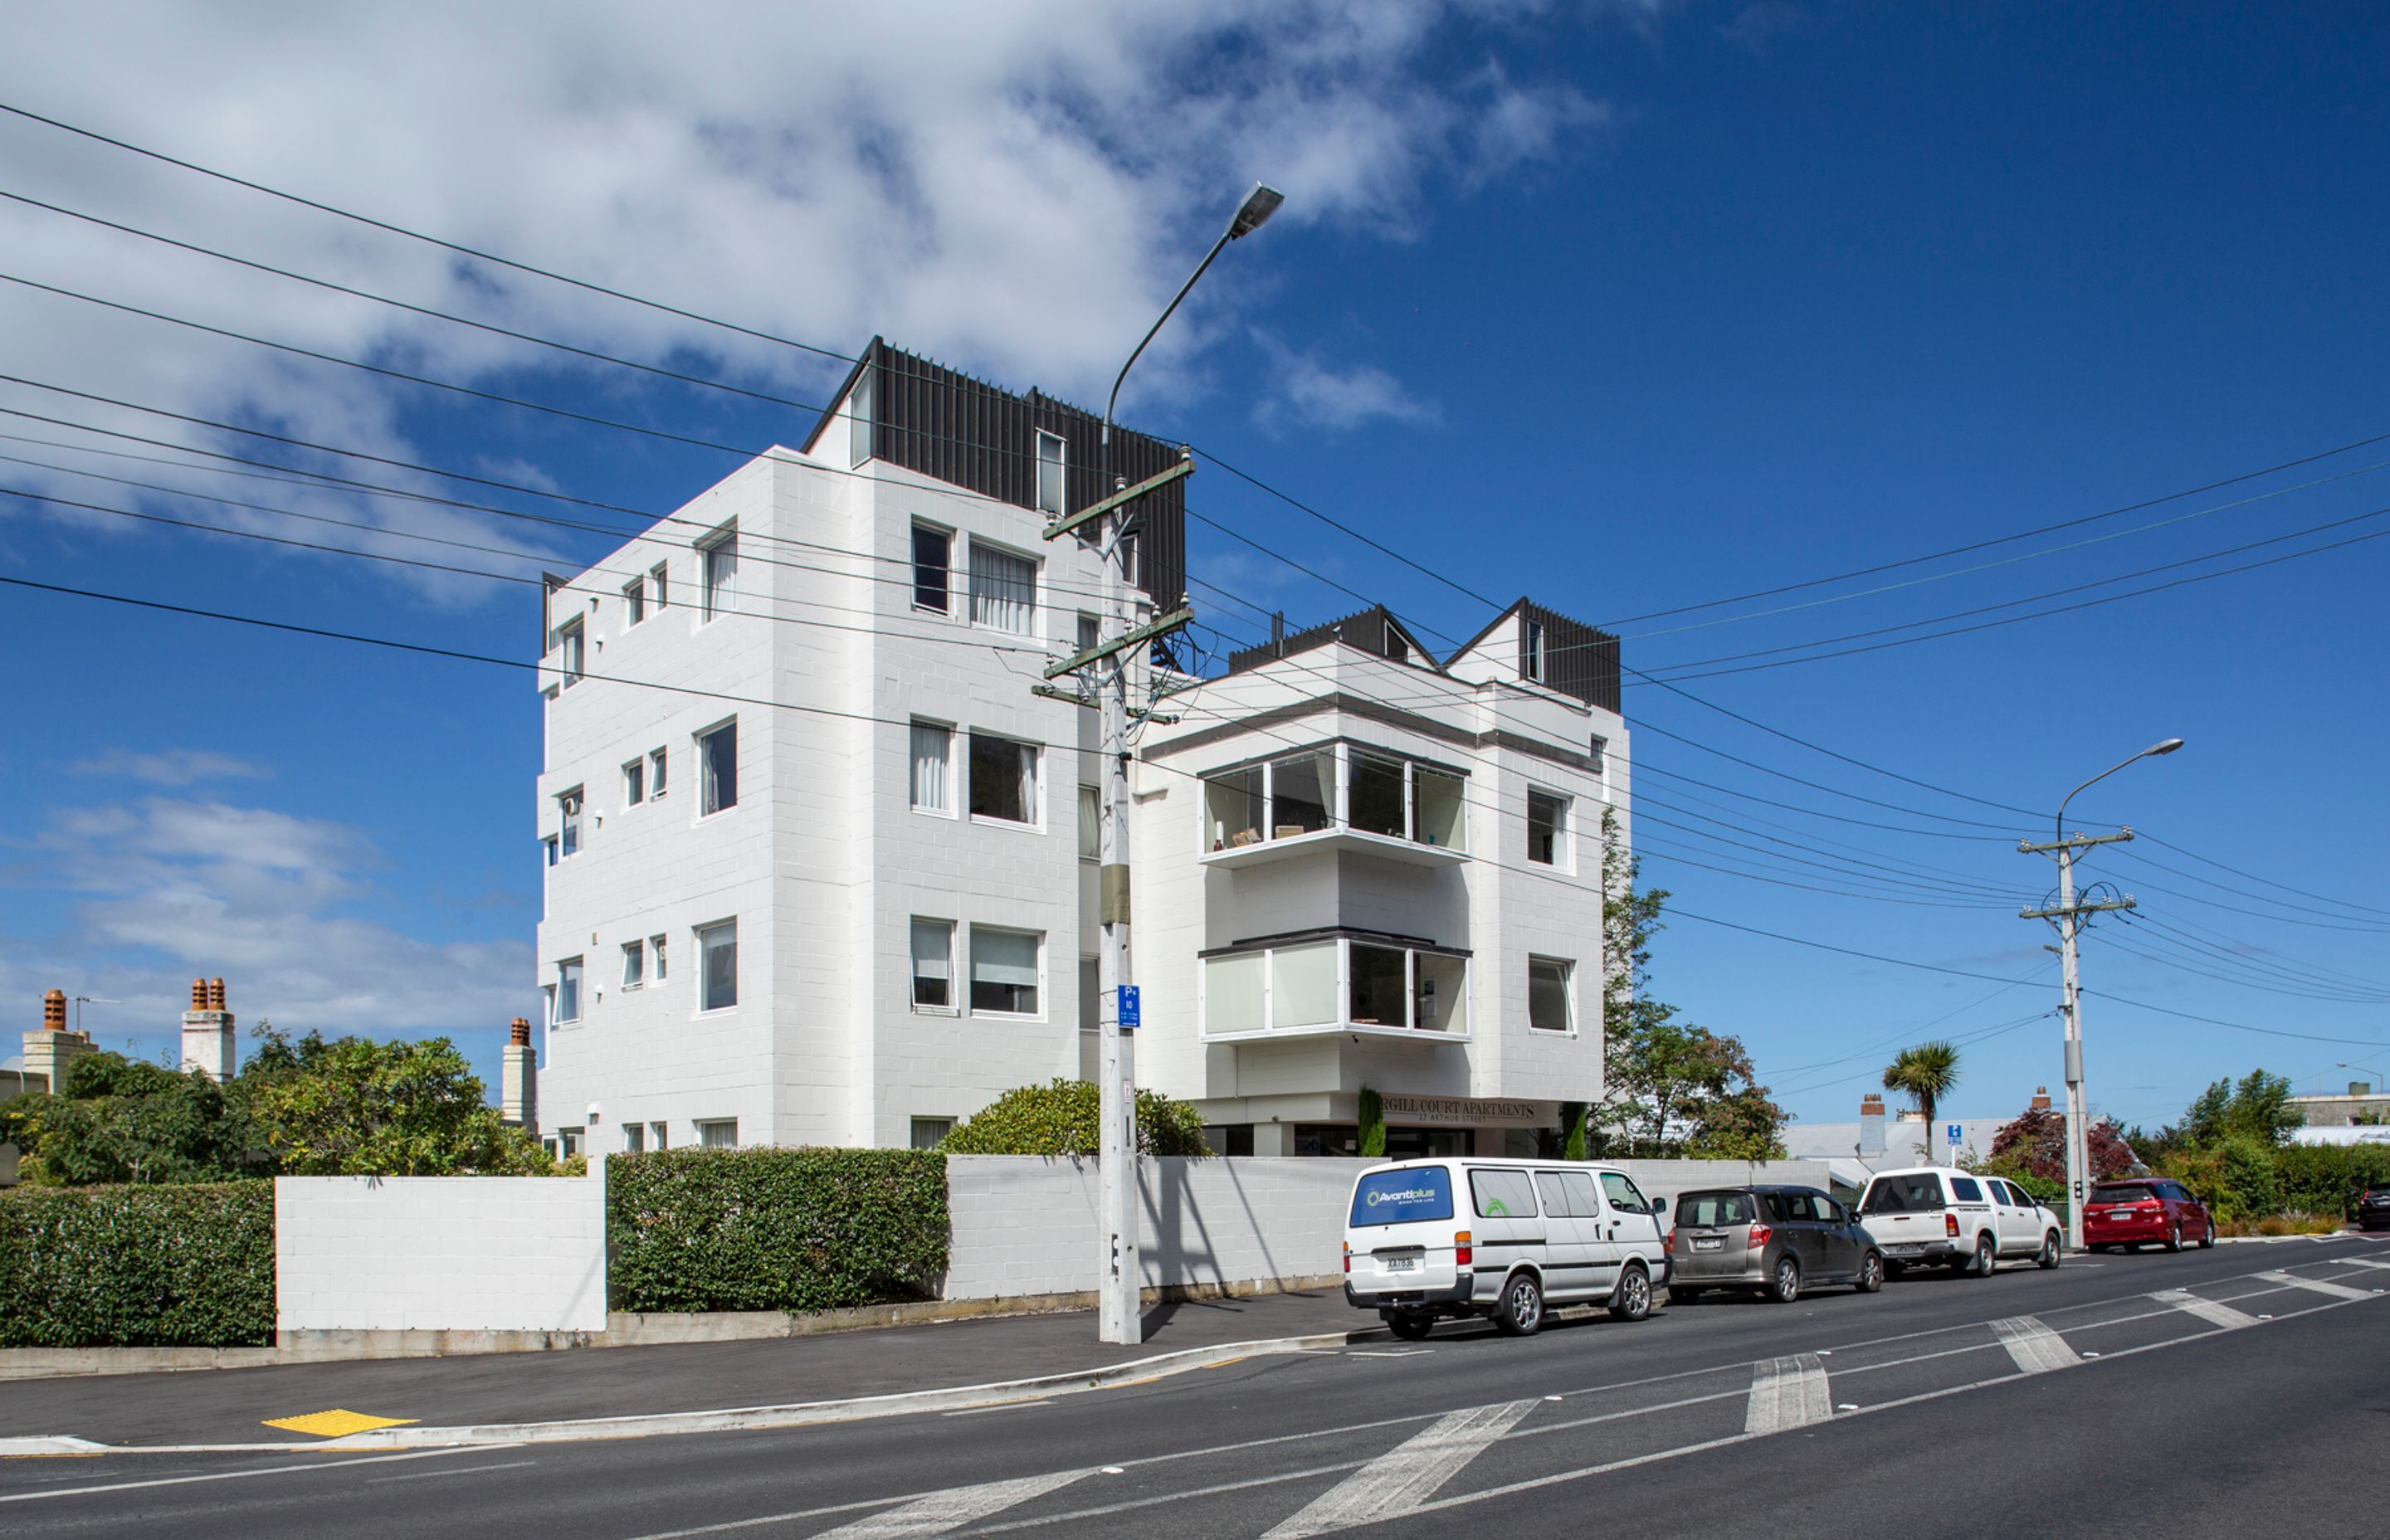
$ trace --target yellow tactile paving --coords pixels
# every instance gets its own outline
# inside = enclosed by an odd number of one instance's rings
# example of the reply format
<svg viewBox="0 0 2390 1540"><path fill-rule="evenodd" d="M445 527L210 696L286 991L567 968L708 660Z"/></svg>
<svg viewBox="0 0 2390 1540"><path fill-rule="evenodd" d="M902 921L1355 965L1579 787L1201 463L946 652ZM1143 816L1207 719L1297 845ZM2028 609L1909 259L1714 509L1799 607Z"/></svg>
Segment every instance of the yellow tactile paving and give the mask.
<svg viewBox="0 0 2390 1540"><path fill-rule="evenodd" d="M341 1409L334 1409L317 1413L285 1418L265 1420L263 1425L293 1432L335 1438L372 1430L414 1423L419 1419L388 1418Z"/></svg>

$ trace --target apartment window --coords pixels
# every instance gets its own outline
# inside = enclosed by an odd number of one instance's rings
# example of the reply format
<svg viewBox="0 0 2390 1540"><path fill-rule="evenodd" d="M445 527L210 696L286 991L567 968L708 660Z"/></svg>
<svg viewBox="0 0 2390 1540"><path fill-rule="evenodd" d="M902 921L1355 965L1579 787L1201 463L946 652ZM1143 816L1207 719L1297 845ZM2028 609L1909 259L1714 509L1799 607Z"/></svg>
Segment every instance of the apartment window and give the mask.
<svg viewBox="0 0 2390 1540"><path fill-rule="evenodd" d="M555 1022L559 1025L576 1022L582 1018L582 992L584 969L584 958L574 957L559 962L554 998Z"/></svg>
<svg viewBox="0 0 2390 1540"><path fill-rule="evenodd" d="M623 765L623 791L625 806L636 805L645 801L646 789L645 763L643 759L636 759Z"/></svg>
<svg viewBox="0 0 2390 1540"><path fill-rule="evenodd" d="M1078 963L1078 983L1079 995L1078 1025L1082 1032L1092 1033L1100 1031L1101 994L1099 958L1093 956L1083 956Z"/></svg>
<svg viewBox="0 0 2390 1540"><path fill-rule="evenodd" d="M582 820L584 796L582 788L575 788L558 796L560 820L559 846L561 857L570 857L577 853L581 848Z"/></svg>
<svg viewBox="0 0 2390 1540"><path fill-rule="evenodd" d="M970 735L970 808L974 817L1033 825L1037 821L1038 792L1037 788L1038 751L1034 745L976 732Z"/></svg>
<svg viewBox="0 0 2390 1540"><path fill-rule="evenodd" d="M1036 435L1036 506L1042 511L1060 518L1065 511L1065 442L1060 436L1041 430Z"/></svg>
<svg viewBox="0 0 2390 1540"><path fill-rule="evenodd" d="M622 945L622 987L626 991L640 988L645 981L645 943L635 941Z"/></svg>
<svg viewBox="0 0 2390 1540"><path fill-rule="evenodd" d="M1348 824L1355 829L1398 838L1407 837L1406 768L1403 763L1356 752L1352 757L1348 783Z"/></svg>
<svg viewBox="0 0 2390 1540"><path fill-rule="evenodd" d="M1101 805L1099 789L1094 786L1081 785L1078 789L1077 809L1078 839L1078 853L1081 859L1099 860L1101 854Z"/></svg>
<svg viewBox="0 0 2390 1540"><path fill-rule="evenodd" d="M1248 765L1207 776L1201 811L1207 850L1219 853L1269 840L1288 840L1337 828L1463 853L1467 851L1466 777L1419 762L1344 743L1293 754L1263 765Z"/></svg>
<svg viewBox="0 0 2390 1540"><path fill-rule="evenodd" d="M913 604L917 608L941 614L950 613L952 534L944 531L916 523L912 528Z"/></svg>
<svg viewBox="0 0 2390 1540"><path fill-rule="evenodd" d="M1099 645L1101 637L1101 628L1099 617L1081 611L1076 617L1075 641L1077 653L1084 653L1093 649Z"/></svg>
<svg viewBox="0 0 2390 1540"><path fill-rule="evenodd" d="M955 810L952 756L953 730L947 726L915 721L910 729L909 801L914 810L951 815Z"/></svg>
<svg viewBox="0 0 2390 1540"><path fill-rule="evenodd" d="M739 1142L737 1118L725 1119L703 1119L694 1120L700 1146L706 1149L735 1149Z"/></svg>
<svg viewBox="0 0 2390 1540"><path fill-rule="evenodd" d="M662 798L667 790L667 753L663 748L655 749L649 756L649 767L648 778L648 790L650 798Z"/></svg>
<svg viewBox="0 0 2390 1540"><path fill-rule="evenodd" d="M569 1159L583 1152L584 1133L580 1130L565 1129L559 1132L559 1152L562 1158Z"/></svg>
<svg viewBox="0 0 2390 1540"><path fill-rule="evenodd" d="M1566 868L1570 863L1568 838L1569 800L1556 794L1530 789L1527 795L1528 859L1535 863Z"/></svg>
<svg viewBox="0 0 2390 1540"><path fill-rule="evenodd" d="M860 466L873 457L873 430L876 419L876 394L873 372L867 366L860 375L849 397L850 466Z"/></svg>
<svg viewBox="0 0 2390 1540"><path fill-rule="evenodd" d="M1039 1012L1040 934L973 926L970 932L970 1004L972 1011L1033 1016Z"/></svg>
<svg viewBox="0 0 2390 1540"><path fill-rule="evenodd" d="M554 835L543 839L542 843L546 858L546 864L550 866L556 866L559 859L559 839Z"/></svg>
<svg viewBox="0 0 2390 1540"><path fill-rule="evenodd" d="M953 1131L956 1120L949 1118L932 1118L915 1117L910 1120L910 1148L916 1150L933 1150Z"/></svg>
<svg viewBox="0 0 2390 1540"><path fill-rule="evenodd" d="M1521 670L1523 679L1540 682L1545 678L1545 662L1544 629L1540 622L1523 617L1522 622Z"/></svg>
<svg viewBox="0 0 2390 1540"><path fill-rule="evenodd" d="M910 933L912 999L915 1008L951 1012L956 1005L952 989L952 952L954 925L952 921L918 918L911 920Z"/></svg>
<svg viewBox="0 0 2390 1540"><path fill-rule="evenodd" d="M649 938L649 946L652 960L652 978L661 983L667 976L666 943L667 938L663 935L657 935Z"/></svg>
<svg viewBox="0 0 2390 1540"><path fill-rule="evenodd" d="M623 1125L624 1150L628 1153L642 1153L645 1146L645 1126L638 1123L630 1123Z"/></svg>
<svg viewBox="0 0 2390 1540"><path fill-rule="evenodd" d="M568 688L580 682L585 675L585 629L581 621L576 619L559 628L559 642L561 657L562 687Z"/></svg>
<svg viewBox="0 0 2390 1540"><path fill-rule="evenodd" d="M696 929L696 936L700 958L700 1010L708 1011L730 1008L738 1005L737 959L737 927L735 919Z"/></svg>
<svg viewBox="0 0 2390 1540"><path fill-rule="evenodd" d="M556 984L550 983L540 986L546 1013L545 1020L546 1024L551 1027L557 1024L558 988Z"/></svg>
<svg viewBox="0 0 2390 1540"><path fill-rule="evenodd" d="M1037 566L1032 559L974 542L970 550L970 622L1016 635L1028 635L1034 631Z"/></svg>
<svg viewBox="0 0 2390 1540"><path fill-rule="evenodd" d="M654 1150L662 1151L670 1149L669 1135L669 1126L666 1123L659 1121L649 1123L649 1145Z"/></svg>
<svg viewBox="0 0 2390 1540"><path fill-rule="evenodd" d="M1207 956L1201 961L1200 1012L1204 1035L1214 1038L1279 1033L1320 1033L1366 1029L1460 1033L1468 1031L1467 956L1362 933L1280 944L1259 944Z"/></svg>
<svg viewBox="0 0 2390 1540"><path fill-rule="evenodd" d="M736 720L697 736L700 778L700 817L736 807L738 801L738 755Z"/></svg>
<svg viewBox="0 0 2390 1540"><path fill-rule="evenodd" d="M1600 735L1592 735L1589 743L1589 754L1592 773L1597 776L1605 775L1607 738Z"/></svg>
<svg viewBox="0 0 2390 1540"><path fill-rule="evenodd" d="M1334 792L1334 754L1329 751L1295 755L1269 765L1272 799L1271 838L1285 838L1323 829L1330 823Z"/></svg>
<svg viewBox="0 0 2390 1540"><path fill-rule="evenodd" d="M636 578L623 586L623 590L626 610L626 623L632 627L643 622L646 612L645 584L643 579Z"/></svg>
<svg viewBox="0 0 2390 1540"><path fill-rule="evenodd" d="M651 592L654 608L660 611L668 607L667 564L660 563L650 570ZM661 1142L657 1148L663 1148Z"/></svg>
<svg viewBox="0 0 2390 1540"><path fill-rule="evenodd" d="M702 616L708 622L735 609L739 558L737 534L734 526L700 547L702 570Z"/></svg>
<svg viewBox="0 0 2390 1540"><path fill-rule="evenodd" d="M1529 1026L1537 1031L1566 1032L1573 1028L1573 962L1532 956L1529 960Z"/></svg>

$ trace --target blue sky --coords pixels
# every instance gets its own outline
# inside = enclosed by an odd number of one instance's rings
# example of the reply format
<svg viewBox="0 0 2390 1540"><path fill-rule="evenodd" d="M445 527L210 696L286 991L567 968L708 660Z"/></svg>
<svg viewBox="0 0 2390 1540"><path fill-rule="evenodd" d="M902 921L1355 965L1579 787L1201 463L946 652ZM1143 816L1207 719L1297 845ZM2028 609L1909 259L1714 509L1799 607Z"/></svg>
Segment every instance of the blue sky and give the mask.
<svg viewBox="0 0 2390 1540"><path fill-rule="evenodd" d="M2368 6L2036 9L1917 5L1249 5L890 6L866 19L778 6L691 28L630 7L290 19L265 7L160 8L132 35L92 7L33 6L0 73L1 101L406 225L835 351L875 334L998 379L1090 402L1252 178L1286 189L1286 213L1227 255L1131 385L1129 413L1401 551L1425 576L1207 464L1190 495L1203 515L1454 640L1518 592L1625 633L1628 665L1679 684L1631 683L1647 874L1693 915L2002 982L1868 961L1680 918L1658 944L1656 989L1694 1020L1741 1035L1783 1101L1807 1122L1846 1121L1895 1046L1947 1033L1967 1045L1957 1114L2000 1115L2060 1076L2054 964L2016 908L2049 890L2048 863L2013 853L2071 786L2163 736L2190 745L2086 792L2071 823L2129 823L2155 838L2089 863L2143 905L2086 943L2094 1102L2130 1123L2169 1118L2208 1080L2262 1065L2317 1086L2390 1075L2382 646L2387 540L1966 635L1748 673L1701 661L1870 632L2188 560L2165 573L1973 617L1998 620L2390 528L2390 441L2068 530L1757 601L1721 600L2096 515L2390 433L2383 288L2385 29ZM451 1033L490 1069L508 1017L534 1011L536 701L523 674L8 588L0 597L12 728L0 749L0 994L29 1027L42 988L79 994L102 1041L159 1052L192 974L225 975L236 1011L293 1027ZM732 456L540 418L0 284L1 374L662 513L729 468ZM0 189L581 346L817 404L836 364L443 254L13 118L0 119ZM601 368L3 204L0 273L351 357L742 447L802 439L809 413ZM0 574L520 658L536 646L535 590L207 534L0 496ZM257 442L3 382L0 406L87 425L1 420L0 487L527 576L610 542L482 512L223 479L89 426L239 455ZM1217 647L1359 601L1200 524L1197 600ZM90 470L371 524L347 531L91 480ZM346 473L509 508L565 508L353 464Z"/></svg>

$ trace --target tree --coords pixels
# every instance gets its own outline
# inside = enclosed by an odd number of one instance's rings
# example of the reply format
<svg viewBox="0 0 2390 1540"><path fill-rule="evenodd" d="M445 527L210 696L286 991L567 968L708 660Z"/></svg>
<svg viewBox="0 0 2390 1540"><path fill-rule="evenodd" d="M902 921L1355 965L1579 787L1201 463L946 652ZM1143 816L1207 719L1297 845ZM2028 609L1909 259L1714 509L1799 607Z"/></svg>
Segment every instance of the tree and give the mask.
<svg viewBox="0 0 2390 1540"><path fill-rule="evenodd" d="M2233 1135L2252 1139L2273 1148L2286 1143L2292 1131L2302 1125L2303 1117L2290 1103L2292 1086L2289 1079L2257 1069L2234 1084L2229 1078L2213 1082L2187 1109L2179 1136L2193 1147L2212 1146Z"/></svg>
<svg viewBox="0 0 2390 1540"><path fill-rule="evenodd" d="M1093 1157L1100 1152L1100 1092L1093 1082L1056 1079L1047 1084L1019 1087L1008 1091L950 1132L937 1148L948 1154L996 1154ZM1200 1115L1191 1105L1141 1087L1137 1093L1137 1140L1139 1154L1198 1157L1208 1155Z"/></svg>
<svg viewBox="0 0 2390 1540"><path fill-rule="evenodd" d="M1755 1081L1753 1062L1739 1039L1677 1020L1677 1007L1654 998L1648 985L1651 939L1661 929L1667 892L1637 889L1640 864L1621 851L1615 813L1605 811L1601 825L1604 881L1602 1013L1607 1099L1590 1114L1594 1154L1666 1159L1683 1155L1751 1159L1781 1158L1785 1113Z"/></svg>
<svg viewBox="0 0 2390 1540"><path fill-rule="evenodd" d="M504 1123L462 1055L447 1038L381 1042L352 1036L328 1040L314 1031L298 1040L263 1027L261 1046L240 1076L255 1131L283 1174L411 1175L546 1174L553 1162L530 1131Z"/></svg>
<svg viewBox="0 0 2390 1540"><path fill-rule="evenodd" d="M180 1073L109 1051L76 1059L60 1094L34 1093L0 1106L0 1140L16 1143L23 1156L19 1176L31 1183L59 1186L212 1182L261 1174L269 1164L255 1146L242 1097L195 1072Z"/></svg>
<svg viewBox="0 0 2390 1540"><path fill-rule="evenodd" d="M1938 1104L1955 1086L1960 1077L1960 1054L1955 1046L1947 1041L1934 1041L1903 1049L1882 1073L1883 1088L1910 1097L1923 1116L1927 1131L1927 1149L1930 1161Z"/></svg>
<svg viewBox="0 0 2390 1540"><path fill-rule="evenodd" d="M2057 1184L2062 1192L2065 1174L2065 1118L2052 1110L2029 1110L1997 1131L1985 1169L1990 1174L2035 1178L2037 1182ZM2126 1175L2139 1164L2124 1134L2112 1121L2101 1119L2089 1124L2088 1139L2091 1177L2096 1181Z"/></svg>

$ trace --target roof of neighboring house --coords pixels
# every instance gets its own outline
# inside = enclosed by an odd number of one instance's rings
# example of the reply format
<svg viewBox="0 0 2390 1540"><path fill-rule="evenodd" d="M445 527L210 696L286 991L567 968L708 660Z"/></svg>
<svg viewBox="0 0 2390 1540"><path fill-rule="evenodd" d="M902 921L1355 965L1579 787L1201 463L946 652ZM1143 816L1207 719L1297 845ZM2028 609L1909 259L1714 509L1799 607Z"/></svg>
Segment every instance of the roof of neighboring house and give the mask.
<svg viewBox="0 0 2390 1540"><path fill-rule="evenodd" d="M1242 672L1272 661L1340 641L1376 655L1439 673L1445 670L1431 649L1423 646L1407 625L1381 604L1255 647L1229 652L1227 662L1229 673Z"/></svg>

